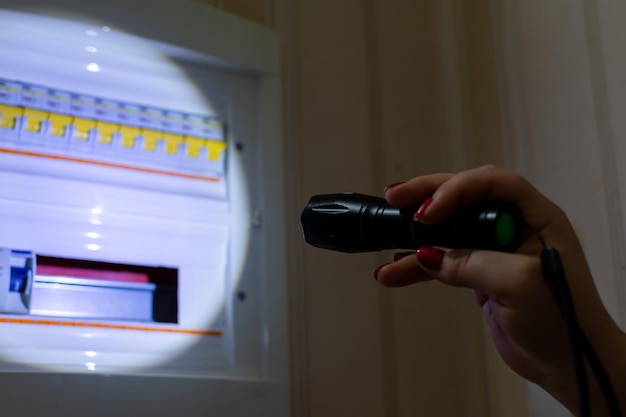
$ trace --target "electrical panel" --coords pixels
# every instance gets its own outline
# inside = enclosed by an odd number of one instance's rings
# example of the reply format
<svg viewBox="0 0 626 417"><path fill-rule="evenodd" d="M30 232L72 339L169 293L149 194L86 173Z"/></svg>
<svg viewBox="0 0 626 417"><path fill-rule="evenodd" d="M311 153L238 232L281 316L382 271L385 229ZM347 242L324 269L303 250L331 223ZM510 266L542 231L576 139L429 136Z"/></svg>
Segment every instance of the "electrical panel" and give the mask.
<svg viewBox="0 0 626 417"><path fill-rule="evenodd" d="M281 162L278 62L272 52L268 59L241 55L243 41L278 48L274 36L261 29L256 36L216 37L214 33L231 31L246 34L251 25L197 4L164 0L151 1L151 13L145 14L145 3L113 0L92 13L95 2L67 0L43 1L0 0L0 335L0 377L14 380L38 373L32 384L44 384L46 373L80 375L77 386L101 383L97 375L143 377L147 390L161 378L171 378L173 394L187 377L213 385L220 398L239 398L253 386L284 394L287 386L283 265L265 262L284 247L279 166ZM288 397L267 405L269 410L288 410ZM37 391L44 397L55 390L47 386ZM192 391L180 388L181 399ZM195 19L204 15L206 26Z"/></svg>

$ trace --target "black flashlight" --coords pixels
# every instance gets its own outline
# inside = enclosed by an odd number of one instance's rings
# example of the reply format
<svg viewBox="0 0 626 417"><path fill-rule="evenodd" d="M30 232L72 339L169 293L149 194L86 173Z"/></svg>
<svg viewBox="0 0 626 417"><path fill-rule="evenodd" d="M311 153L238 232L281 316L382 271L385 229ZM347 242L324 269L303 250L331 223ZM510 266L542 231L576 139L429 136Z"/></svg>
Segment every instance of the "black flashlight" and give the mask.
<svg viewBox="0 0 626 417"><path fill-rule="evenodd" d="M352 253L376 251L390 249L415 249L421 246L437 246L451 248L470 248L512 252L520 245L523 234L523 218L515 206L495 203L485 203L474 206L461 208L452 216L441 224L427 225L413 219L417 208L401 209L389 205L385 199L356 193L339 193L313 196L301 214L301 219L305 240L313 246L336 251Z"/></svg>

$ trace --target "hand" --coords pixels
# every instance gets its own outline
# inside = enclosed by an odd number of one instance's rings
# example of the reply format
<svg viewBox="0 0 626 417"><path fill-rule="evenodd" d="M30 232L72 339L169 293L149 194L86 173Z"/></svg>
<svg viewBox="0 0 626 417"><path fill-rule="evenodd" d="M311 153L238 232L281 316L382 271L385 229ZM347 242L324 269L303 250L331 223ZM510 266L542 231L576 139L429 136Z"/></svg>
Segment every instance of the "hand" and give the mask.
<svg viewBox="0 0 626 417"><path fill-rule="evenodd" d="M418 220L427 224L435 224L444 220L460 207L486 200L516 204L530 228L516 254L479 250L448 250L441 248L419 248L416 256L396 257L397 261L377 268L374 275L383 286L397 287L434 279L449 285L471 288L477 302L481 307L499 354L512 369L526 379L540 385L571 410L576 411L578 403L569 344L565 326L551 292L543 278L539 256L543 247L532 231L540 233L549 245L559 250L573 297L580 325L608 369L614 364L625 372L626 343L623 334L609 316L597 293L581 247L573 229L563 211L517 174L492 166L487 166L457 174L438 174L419 177L386 189L385 196L391 205L403 208L422 205L418 211ZM594 409L602 415L604 404L601 396L595 395Z"/></svg>

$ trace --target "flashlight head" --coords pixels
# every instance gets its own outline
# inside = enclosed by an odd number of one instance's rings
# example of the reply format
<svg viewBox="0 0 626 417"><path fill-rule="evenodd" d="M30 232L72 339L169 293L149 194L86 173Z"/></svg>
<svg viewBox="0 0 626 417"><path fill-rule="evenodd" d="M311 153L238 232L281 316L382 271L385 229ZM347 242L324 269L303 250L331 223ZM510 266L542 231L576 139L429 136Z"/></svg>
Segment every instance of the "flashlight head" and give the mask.
<svg viewBox="0 0 626 417"><path fill-rule="evenodd" d="M411 236L411 216L403 214L400 209L389 206L383 198L376 197L355 193L339 193L313 196L301 214L301 221L306 242L316 247L349 253L374 251L414 246L413 240Z"/></svg>

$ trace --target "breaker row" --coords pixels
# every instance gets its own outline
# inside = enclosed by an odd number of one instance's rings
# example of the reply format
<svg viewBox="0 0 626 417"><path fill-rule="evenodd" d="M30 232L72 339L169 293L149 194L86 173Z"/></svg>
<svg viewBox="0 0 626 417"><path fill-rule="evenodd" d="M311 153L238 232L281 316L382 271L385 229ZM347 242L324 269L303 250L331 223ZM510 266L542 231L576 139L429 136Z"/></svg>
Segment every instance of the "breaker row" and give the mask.
<svg viewBox="0 0 626 417"><path fill-rule="evenodd" d="M33 109L10 106L0 104L0 143L13 144L58 152L69 155L78 153L82 155L89 154L119 162L127 161L148 162L157 166L223 174L226 142L220 141L107 122L103 121L76 117Z"/></svg>
<svg viewBox="0 0 626 417"><path fill-rule="evenodd" d="M15 107L19 107L62 115L111 123L184 135L192 136L204 139L224 140L222 123L218 118L195 114L190 114L164 109L160 109L138 104L128 103L47 88L14 81L0 79L0 104Z"/></svg>
<svg viewBox="0 0 626 417"><path fill-rule="evenodd" d="M185 114L110 101L30 86L16 82L0 80L0 145L11 147L35 149L39 151L70 156L78 156L101 160L196 172L220 176L224 175L226 146L222 124L218 119L204 116Z"/></svg>

